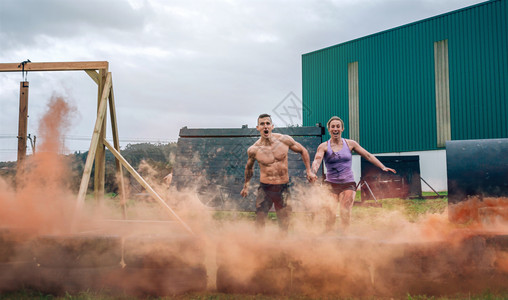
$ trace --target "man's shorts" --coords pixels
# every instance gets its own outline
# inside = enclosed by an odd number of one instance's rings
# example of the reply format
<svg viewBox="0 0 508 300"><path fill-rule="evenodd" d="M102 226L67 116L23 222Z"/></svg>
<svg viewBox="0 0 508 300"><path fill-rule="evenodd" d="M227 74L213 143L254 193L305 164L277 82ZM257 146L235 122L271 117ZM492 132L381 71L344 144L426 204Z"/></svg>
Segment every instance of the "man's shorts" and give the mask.
<svg viewBox="0 0 508 300"><path fill-rule="evenodd" d="M287 206L287 204L289 197L289 189L288 184L270 184L260 183L258 188L258 192L256 202L256 212L263 212L268 213L272 206L272 203L277 211Z"/></svg>
<svg viewBox="0 0 508 300"><path fill-rule="evenodd" d="M356 191L356 184L355 182L341 183L334 183L326 181L324 181L324 182L329 188L332 193L335 194L339 195L341 193L346 190L349 190Z"/></svg>

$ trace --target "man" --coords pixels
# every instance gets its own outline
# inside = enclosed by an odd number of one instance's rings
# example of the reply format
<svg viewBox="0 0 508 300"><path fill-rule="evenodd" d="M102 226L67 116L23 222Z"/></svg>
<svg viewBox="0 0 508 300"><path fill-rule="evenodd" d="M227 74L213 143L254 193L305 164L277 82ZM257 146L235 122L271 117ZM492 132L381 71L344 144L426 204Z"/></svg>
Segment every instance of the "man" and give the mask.
<svg viewBox="0 0 508 300"><path fill-rule="evenodd" d="M256 225L259 229L264 228L266 217L273 204L276 211L279 227L285 234L288 231L291 208L288 204L289 191L288 188L289 177L288 170L288 149L301 154L306 170L307 179L311 182L315 181L318 177L311 171L310 164L310 158L308 152L301 144L297 142L291 137L287 135L272 133L274 126L270 115L266 114L261 114L258 118L256 129L260 132L260 138L251 146L247 149L248 159L245 170L245 182L241 194L245 198L248 194L249 182L253 176L255 160L257 161L260 169L260 184L256 201Z"/></svg>

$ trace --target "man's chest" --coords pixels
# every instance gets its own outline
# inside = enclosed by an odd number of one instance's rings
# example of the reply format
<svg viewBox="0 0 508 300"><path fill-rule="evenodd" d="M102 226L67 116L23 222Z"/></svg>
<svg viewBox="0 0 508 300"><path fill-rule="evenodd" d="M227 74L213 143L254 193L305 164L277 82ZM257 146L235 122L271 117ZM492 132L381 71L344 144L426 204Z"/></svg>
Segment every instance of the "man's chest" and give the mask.
<svg viewBox="0 0 508 300"><path fill-rule="evenodd" d="M257 151L256 158L259 163L267 165L272 164L278 162L287 160L288 147L282 143L278 143L270 146L260 146Z"/></svg>

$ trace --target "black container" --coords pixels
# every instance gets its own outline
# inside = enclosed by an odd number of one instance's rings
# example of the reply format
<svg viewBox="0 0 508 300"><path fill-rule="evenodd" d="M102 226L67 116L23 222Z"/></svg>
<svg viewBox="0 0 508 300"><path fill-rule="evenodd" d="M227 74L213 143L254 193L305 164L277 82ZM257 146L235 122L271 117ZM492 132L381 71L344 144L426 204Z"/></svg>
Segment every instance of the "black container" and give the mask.
<svg viewBox="0 0 508 300"><path fill-rule="evenodd" d="M422 193L421 184L419 158L418 154L411 156L379 156L377 157L385 166L397 170L396 174L389 172L385 172L362 157L361 162L361 182L366 181L376 199L398 198L421 197ZM361 187L361 197L362 201L373 199L372 195L364 183Z"/></svg>
<svg viewBox="0 0 508 300"><path fill-rule="evenodd" d="M447 169L448 185L448 200L451 205L466 200L468 196L478 196L479 198L490 197L508 197L508 139L485 139L481 140L466 140L446 141L446 148Z"/></svg>

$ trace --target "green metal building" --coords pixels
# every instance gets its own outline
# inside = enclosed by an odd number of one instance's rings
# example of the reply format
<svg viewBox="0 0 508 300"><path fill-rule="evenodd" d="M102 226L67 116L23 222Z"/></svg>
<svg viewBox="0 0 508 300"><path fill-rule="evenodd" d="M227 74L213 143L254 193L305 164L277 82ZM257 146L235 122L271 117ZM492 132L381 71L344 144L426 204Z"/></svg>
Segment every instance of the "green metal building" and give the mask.
<svg viewBox="0 0 508 300"><path fill-rule="evenodd" d="M356 140L371 153L397 153L445 149L445 140L508 138L508 0L492 0L475 5L312 52L302 55L302 77L304 117L302 126L312 126L319 122L324 125L331 116L338 115L345 121L344 137Z"/></svg>

